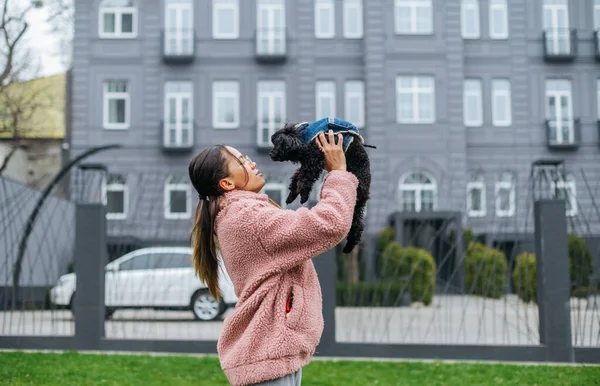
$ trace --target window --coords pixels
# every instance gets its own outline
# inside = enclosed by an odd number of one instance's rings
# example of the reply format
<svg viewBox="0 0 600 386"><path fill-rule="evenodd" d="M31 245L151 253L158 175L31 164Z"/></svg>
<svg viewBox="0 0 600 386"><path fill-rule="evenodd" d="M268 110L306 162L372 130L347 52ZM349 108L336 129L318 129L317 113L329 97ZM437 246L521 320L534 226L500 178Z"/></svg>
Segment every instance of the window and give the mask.
<svg viewBox="0 0 600 386"><path fill-rule="evenodd" d="M194 120L193 111L193 87L191 82L167 82L165 85L165 102L164 119L165 125L164 136L165 146L190 146L193 142L193 124Z"/></svg>
<svg viewBox="0 0 600 386"><path fill-rule="evenodd" d="M343 9L343 34L344 38L351 39L359 39L363 37L363 5L362 0L344 0Z"/></svg>
<svg viewBox="0 0 600 386"><path fill-rule="evenodd" d="M277 130L283 126L286 113L285 83L282 81L260 81L258 84L258 101L257 105L258 113L257 144L262 147L271 146L271 135Z"/></svg>
<svg viewBox="0 0 600 386"><path fill-rule="evenodd" d="M486 190L483 176L479 173L471 173L469 181L467 184L467 212L469 217L485 217L486 213Z"/></svg>
<svg viewBox="0 0 600 386"><path fill-rule="evenodd" d="M156 259L154 258L155 254L145 254L143 255L135 256L119 264L119 271L144 270L149 269L153 269L155 264Z"/></svg>
<svg viewBox="0 0 600 386"><path fill-rule="evenodd" d="M575 139L573 114L572 105L572 100L571 81L566 79L550 79L546 81L546 115L548 122L549 140L555 144L574 143Z"/></svg>
<svg viewBox="0 0 600 386"><path fill-rule="evenodd" d="M498 127L509 126L512 124L511 89L509 80L503 79L492 79L492 119L493 125Z"/></svg>
<svg viewBox="0 0 600 386"><path fill-rule="evenodd" d="M109 174L103 188L103 199L104 203L107 207L106 212L106 218L112 220L126 219L128 210L128 189L124 175L116 174Z"/></svg>
<svg viewBox="0 0 600 386"><path fill-rule="evenodd" d="M594 29L596 30L600 30L600 0L594 0Z"/></svg>
<svg viewBox="0 0 600 386"><path fill-rule="evenodd" d="M266 55L281 55L286 53L286 37L285 28L286 25L284 0L258 0L257 5L257 54Z"/></svg>
<svg viewBox="0 0 600 386"><path fill-rule="evenodd" d="M218 81L213 83L213 127L226 129L239 127L239 83L236 81Z"/></svg>
<svg viewBox="0 0 600 386"><path fill-rule="evenodd" d="M508 21L507 0L490 0L489 9L489 35L491 39L507 39L509 35L508 26Z"/></svg>
<svg viewBox="0 0 600 386"><path fill-rule="evenodd" d="M365 125L365 110L364 81L347 81L345 84L345 113L344 115L346 120L353 123L358 128L363 128Z"/></svg>
<svg viewBox="0 0 600 386"><path fill-rule="evenodd" d="M597 112L598 120L600 120L600 79L597 79Z"/></svg>
<svg viewBox="0 0 600 386"><path fill-rule="evenodd" d="M577 209L576 182L574 177L572 174L568 174L557 181L552 183L553 195L558 199L564 199L566 206L566 216L573 216L577 214Z"/></svg>
<svg viewBox="0 0 600 386"><path fill-rule="evenodd" d="M543 25L546 36L546 48L549 54L558 55L563 54L567 54L571 52L570 47L571 41L570 37L568 7L568 0L544 0L543 11Z"/></svg>
<svg viewBox="0 0 600 386"><path fill-rule="evenodd" d="M476 39L480 38L480 17L479 0L461 0L461 34L464 39Z"/></svg>
<svg viewBox="0 0 600 386"><path fill-rule="evenodd" d="M496 199L495 203L496 209L496 217L512 217L515 213L515 182L512 173L503 173L500 178L495 187Z"/></svg>
<svg viewBox="0 0 600 386"><path fill-rule="evenodd" d="M464 125L467 127L475 127L483 125L482 97L482 84L480 79L465 79L464 84L463 105L463 111Z"/></svg>
<svg viewBox="0 0 600 386"><path fill-rule="evenodd" d="M433 34L432 0L395 0L395 28L396 34Z"/></svg>
<svg viewBox="0 0 600 386"><path fill-rule="evenodd" d="M130 97L128 83L127 81L119 80L113 80L104 82L103 121L103 125L105 129L110 129L119 130L128 129L130 125Z"/></svg>
<svg viewBox="0 0 600 386"><path fill-rule="evenodd" d="M327 117L336 117L336 87L335 82L329 81L318 81L316 84L316 120Z"/></svg>
<svg viewBox="0 0 600 386"><path fill-rule="evenodd" d="M432 211L436 209L437 193L437 187L434 179L424 172L413 172L400 180L400 188L399 186L401 207L403 211L415 212L428 211Z"/></svg>
<svg viewBox="0 0 600 386"><path fill-rule="evenodd" d="M285 209L286 205L287 194L288 194L286 185L282 183L266 183L263 188L262 191L263 194L267 194L271 200L278 204Z"/></svg>
<svg viewBox="0 0 600 386"><path fill-rule="evenodd" d="M213 0L213 15L212 20L213 26L212 33L214 39L237 39L239 36L239 7L238 0Z"/></svg>
<svg viewBox="0 0 600 386"><path fill-rule="evenodd" d="M396 78L397 100L397 123L435 123L435 95L434 78L430 76L400 76Z"/></svg>
<svg viewBox="0 0 600 386"><path fill-rule="evenodd" d="M164 214L166 219L187 219L191 218L191 188L186 177L180 176L172 176L167 181L165 188Z"/></svg>
<svg viewBox="0 0 600 386"><path fill-rule="evenodd" d="M335 35L335 25L334 4L333 0L315 0L315 37L323 39L328 38L333 38Z"/></svg>
<svg viewBox="0 0 600 386"><path fill-rule="evenodd" d="M137 37L137 10L134 4L133 0L103 0L100 5L99 10L99 38L131 39Z"/></svg>
<svg viewBox="0 0 600 386"><path fill-rule="evenodd" d="M192 55L194 52L194 32L193 5L192 0L166 0L164 46L164 55Z"/></svg>

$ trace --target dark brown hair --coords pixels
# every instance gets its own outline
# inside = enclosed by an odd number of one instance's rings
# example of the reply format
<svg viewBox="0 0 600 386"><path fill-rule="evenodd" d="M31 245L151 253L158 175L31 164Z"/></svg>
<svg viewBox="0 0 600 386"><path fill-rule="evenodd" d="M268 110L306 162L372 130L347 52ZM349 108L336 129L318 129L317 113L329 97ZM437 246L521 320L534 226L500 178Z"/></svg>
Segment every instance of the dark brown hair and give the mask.
<svg viewBox="0 0 600 386"><path fill-rule="evenodd" d="M193 228L191 234L191 242L193 250L193 261L195 270L198 276L207 286L210 293L218 301L220 297L219 278L218 272L219 266L216 252L217 248L217 242L214 227L216 217L219 211L219 199L225 191L219 185L220 180L229 176L230 172L228 167L229 155L243 165L242 161L236 157L223 145L216 145L204 149L191 160L188 169L190 180L200 198L195 215ZM245 167L246 181L250 180Z"/></svg>

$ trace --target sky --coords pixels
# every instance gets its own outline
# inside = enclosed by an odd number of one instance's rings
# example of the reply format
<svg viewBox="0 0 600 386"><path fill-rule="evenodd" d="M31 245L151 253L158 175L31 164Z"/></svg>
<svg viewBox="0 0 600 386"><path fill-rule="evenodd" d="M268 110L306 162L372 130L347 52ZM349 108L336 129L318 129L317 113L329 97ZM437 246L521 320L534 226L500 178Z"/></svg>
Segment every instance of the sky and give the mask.
<svg viewBox="0 0 600 386"><path fill-rule="evenodd" d="M33 10L28 16L29 27L25 38L25 42L30 49L39 57L40 63L40 74L34 74L34 77L48 76L57 74L67 71L67 66L61 59L61 40L57 34L52 34L52 26L45 21L48 16L47 10L42 8Z"/></svg>

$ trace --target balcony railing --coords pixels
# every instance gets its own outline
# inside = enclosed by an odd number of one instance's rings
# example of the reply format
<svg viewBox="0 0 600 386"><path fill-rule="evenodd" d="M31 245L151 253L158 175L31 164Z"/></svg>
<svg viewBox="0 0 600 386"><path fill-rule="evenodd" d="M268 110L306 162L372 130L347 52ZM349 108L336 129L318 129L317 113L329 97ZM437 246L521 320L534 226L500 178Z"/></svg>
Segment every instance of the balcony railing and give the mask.
<svg viewBox="0 0 600 386"><path fill-rule="evenodd" d="M594 46L594 54L596 61L599 61L600 63L600 30L595 30L593 34Z"/></svg>
<svg viewBox="0 0 600 386"><path fill-rule="evenodd" d="M258 61L267 62L278 62L285 61L287 56L287 45L286 28L260 28L256 30L256 49L255 53Z"/></svg>
<svg viewBox="0 0 600 386"><path fill-rule="evenodd" d="M580 119L564 119L558 120L556 119L546 120L546 126L547 144L550 149L577 149L581 142L581 138Z"/></svg>
<svg viewBox="0 0 600 386"><path fill-rule="evenodd" d="M548 29L543 32L544 56L546 61L570 61L574 60L577 54L577 33L575 29L559 28Z"/></svg>
<svg viewBox="0 0 600 386"><path fill-rule="evenodd" d="M194 131L195 125L193 120L188 122L183 122L169 123L161 120L161 129L162 147L165 152L186 152L192 150L194 146Z"/></svg>
<svg viewBox="0 0 600 386"><path fill-rule="evenodd" d="M176 29L167 29L162 31L161 36L161 49L163 56L163 60L165 63L182 64L192 63L194 61L196 44L195 39L195 31L193 28L189 29L178 28Z"/></svg>

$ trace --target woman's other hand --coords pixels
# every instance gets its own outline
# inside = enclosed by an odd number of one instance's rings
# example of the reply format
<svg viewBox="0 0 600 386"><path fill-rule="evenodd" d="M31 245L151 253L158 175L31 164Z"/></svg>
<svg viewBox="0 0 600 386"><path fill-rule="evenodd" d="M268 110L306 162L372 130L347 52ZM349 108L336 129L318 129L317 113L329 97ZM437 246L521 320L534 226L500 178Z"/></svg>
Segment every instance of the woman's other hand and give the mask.
<svg viewBox="0 0 600 386"><path fill-rule="evenodd" d="M317 146L323 151L325 158L325 165L324 169L328 172L335 170L347 170L346 158L343 149L343 134L337 134L337 145L335 142L335 137L332 129L328 131L328 142L325 136L325 133L321 132L316 139Z"/></svg>

